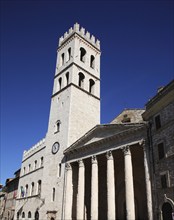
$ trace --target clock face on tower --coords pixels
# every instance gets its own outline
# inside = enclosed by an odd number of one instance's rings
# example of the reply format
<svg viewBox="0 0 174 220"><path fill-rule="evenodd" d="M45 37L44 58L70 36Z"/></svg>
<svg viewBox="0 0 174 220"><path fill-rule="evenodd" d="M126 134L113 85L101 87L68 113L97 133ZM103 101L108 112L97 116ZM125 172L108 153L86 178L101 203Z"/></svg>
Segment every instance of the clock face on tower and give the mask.
<svg viewBox="0 0 174 220"><path fill-rule="evenodd" d="M57 142L55 142L52 147L52 153L55 154L58 152L59 148L59 143Z"/></svg>

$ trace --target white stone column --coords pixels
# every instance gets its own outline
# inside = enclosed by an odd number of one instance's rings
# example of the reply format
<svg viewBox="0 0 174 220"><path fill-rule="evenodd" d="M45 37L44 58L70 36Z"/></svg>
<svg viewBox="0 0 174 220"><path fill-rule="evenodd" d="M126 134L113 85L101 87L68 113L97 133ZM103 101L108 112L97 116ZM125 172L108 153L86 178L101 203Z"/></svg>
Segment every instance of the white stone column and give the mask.
<svg viewBox="0 0 174 220"><path fill-rule="evenodd" d="M145 177L146 190L147 204L147 208L148 220L152 220L153 219L152 204L152 199L151 184L150 177L149 162L149 158L147 153L146 144L145 146L145 141L143 141L142 145L144 153L144 161Z"/></svg>
<svg viewBox="0 0 174 220"><path fill-rule="evenodd" d="M126 205L126 218L127 220L131 220L135 219L134 195L133 179L133 175L132 162L131 153L129 147L130 146L127 146L123 148L124 156L125 174L125 183Z"/></svg>
<svg viewBox="0 0 174 220"><path fill-rule="evenodd" d="M107 218L108 220L112 220L116 219L115 212L115 181L114 174L115 176L114 171L114 160L112 154L112 153L113 152L109 151L106 156L107 158Z"/></svg>
<svg viewBox="0 0 174 220"><path fill-rule="evenodd" d="M98 165L96 156L93 156L92 159L92 166L91 183L91 220L98 220Z"/></svg>
<svg viewBox="0 0 174 220"><path fill-rule="evenodd" d="M67 219L70 220L72 219L72 197L73 193L72 180L72 168L70 164L71 163L66 163L66 184L65 199L65 210L64 219L67 220Z"/></svg>
<svg viewBox="0 0 174 220"><path fill-rule="evenodd" d="M84 199L85 193L84 195L85 180L84 165L83 161L81 160L78 161L79 165L78 181L78 187L77 202L77 220L83 220L84 218Z"/></svg>

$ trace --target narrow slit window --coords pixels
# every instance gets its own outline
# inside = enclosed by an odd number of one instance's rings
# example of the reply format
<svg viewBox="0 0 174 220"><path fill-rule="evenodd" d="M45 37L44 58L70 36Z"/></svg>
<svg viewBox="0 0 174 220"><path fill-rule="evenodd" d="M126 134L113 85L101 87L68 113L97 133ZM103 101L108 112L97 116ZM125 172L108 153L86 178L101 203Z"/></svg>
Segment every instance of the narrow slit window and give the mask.
<svg viewBox="0 0 174 220"><path fill-rule="evenodd" d="M55 201L55 188L53 188L52 193L52 201Z"/></svg>
<svg viewBox="0 0 174 220"><path fill-rule="evenodd" d="M61 177L61 163L59 163L59 177Z"/></svg>

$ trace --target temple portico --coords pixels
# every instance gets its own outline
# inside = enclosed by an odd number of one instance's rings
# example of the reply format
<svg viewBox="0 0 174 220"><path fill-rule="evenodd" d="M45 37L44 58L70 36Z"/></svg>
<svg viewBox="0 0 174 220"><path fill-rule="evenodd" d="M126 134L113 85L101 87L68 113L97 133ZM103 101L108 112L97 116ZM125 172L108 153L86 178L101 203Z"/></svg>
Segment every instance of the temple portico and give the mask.
<svg viewBox="0 0 174 220"><path fill-rule="evenodd" d="M66 195L65 210L64 210L66 218L68 212L68 219L118 219L126 218L127 220L136 219L152 219L152 209L151 192L149 178L149 172L145 142L140 142L135 144L123 146L122 147L95 154L88 157L82 158L77 160L69 161L69 166L67 166L66 173L67 183L65 187ZM71 165L71 171L69 168ZM69 213L70 209L72 213Z"/></svg>

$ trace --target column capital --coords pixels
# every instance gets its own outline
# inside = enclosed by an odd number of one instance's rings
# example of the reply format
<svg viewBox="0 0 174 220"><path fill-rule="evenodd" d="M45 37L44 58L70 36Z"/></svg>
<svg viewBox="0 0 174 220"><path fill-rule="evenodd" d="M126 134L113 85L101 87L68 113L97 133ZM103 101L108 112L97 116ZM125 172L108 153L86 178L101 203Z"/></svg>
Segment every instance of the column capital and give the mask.
<svg viewBox="0 0 174 220"><path fill-rule="evenodd" d="M82 159L78 160L79 167L84 167L84 163Z"/></svg>
<svg viewBox="0 0 174 220"><path fill-rule="evenodd" d="M96 155L93 155L92 158L92 164L97 164L97 159Z"/></svg>
<svg viewBox="0 0 174 220"><path fill-rule="evenodd" d="M65 168L67 171L72 169L71 165L68 161L65 165Z"/></svg>
<svg viewBox="0 0 174 220"><path fill-rule="evenodd" d="M129 155L131 154L130 150L130 146L128 145L124 147L123 146L122 150L124 154L124 156Z"/></svg>
<svg viewBox="0 0 174 220"><path fill-rule="evenodd" d="M112 151L108 151L107 150L106 155L107 160L113 160L113 158Z"/></svg>

